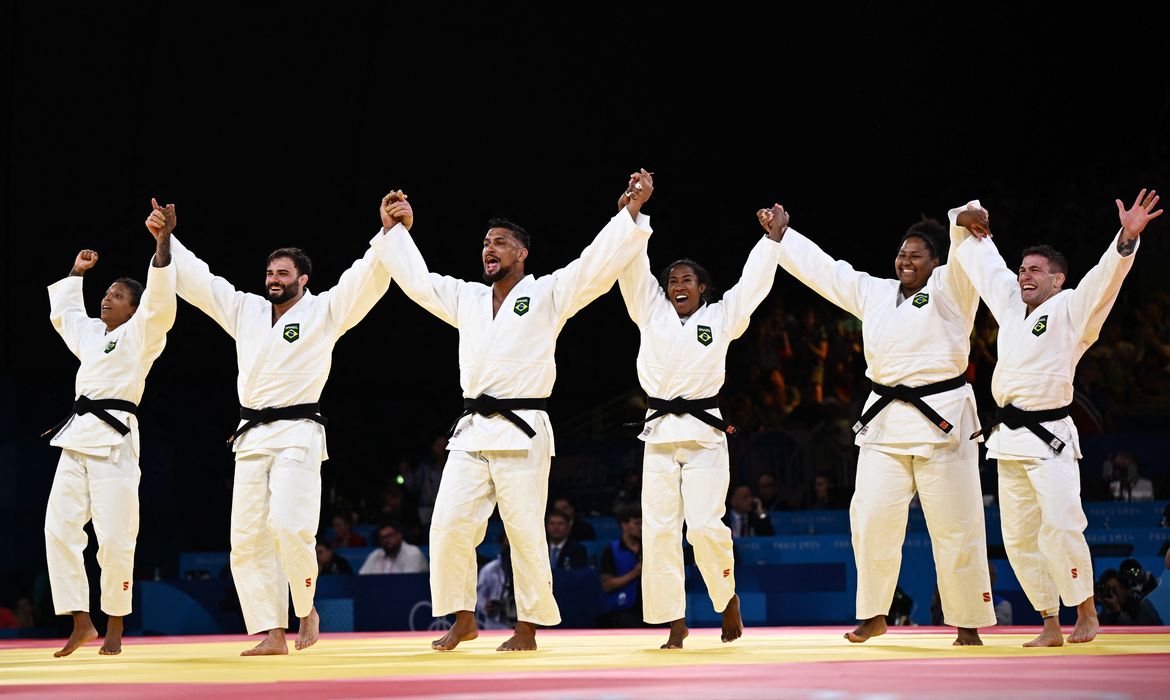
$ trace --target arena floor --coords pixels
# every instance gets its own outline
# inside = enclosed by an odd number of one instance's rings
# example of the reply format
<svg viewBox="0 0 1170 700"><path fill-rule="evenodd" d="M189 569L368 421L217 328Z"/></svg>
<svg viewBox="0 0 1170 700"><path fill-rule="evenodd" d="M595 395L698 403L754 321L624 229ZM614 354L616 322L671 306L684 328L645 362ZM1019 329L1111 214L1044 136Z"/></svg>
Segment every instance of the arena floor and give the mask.
<svg viewBox="0 0 1170 700"><path fill-rule="evenodd" d="M9 698L84 697L92 700L152 698L229 698L277 694L304 697L510 698L670 698L817 698L823 700L854 698L945 698L949 700L1039 698L1083 699L1170 698L1170 628L1111 628L1090 644L1051 649L1023 649L1020 645L1036 634L1034 629L1006 628L984 633L985 647L952 647L953 632L940 628L904 628L856 646L841 638L845 628L811 628L749 628L743 639L724 646L714 629L694 629L683 651L658 650L666 631L545 630L539 634L540 651L503 654L493 650L507 634L491 631L449 653L431 652L428 642L436 633L328 634L310 650L283 657L239 657L250 641L242 637L128 638L121 657L101 657L97 641L60 660L51 655L61 645L47 640L0 640L0 695Z"/></svg>

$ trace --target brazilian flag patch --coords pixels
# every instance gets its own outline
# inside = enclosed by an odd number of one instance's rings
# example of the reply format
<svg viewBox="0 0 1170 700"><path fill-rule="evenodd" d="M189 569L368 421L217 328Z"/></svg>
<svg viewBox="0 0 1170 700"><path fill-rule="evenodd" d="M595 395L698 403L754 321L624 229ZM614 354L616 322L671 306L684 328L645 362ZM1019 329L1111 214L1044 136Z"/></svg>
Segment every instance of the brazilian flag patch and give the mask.
<svg viewBox="0 0 1170 700"><path fill-rule="evenodd" d="M917 308L921 308L929 303L929 294L920 292L915 295L912 299L912 304Z"/></svg>
<svg viewBox="0 0 1170 700"><path fill-rule="evenodd" d="M519 297L514 304L514 311L516 315L521 316L525 315L530 309L530 297Z"/></svg>
<svg viewBox="0 0 1170 700"><path fill-rule="evenodd" d="M287 342L292 343L299 339L299 323L294 323L290 324L286 324L283 330L282 336Z"/></svg>
<svg viewBox="0 0 1170 700"><path fill-rule="evenodd" d="M713 334L710 327L701 325L697 327L697 339L703 346L709 346L713 340Z"/></svg>
<svg viewBox="0 0 1170 700"><path fill-rule="evenodd" d="M105 354L109 354L111 352L115 349L117 344L117 340L112 340L105 346L104 351Z"/></svg>
<svg viewBox="0 0 1170 700"><path fill-rule="evenodd" d="M1034 326L1033 326L1031 331L1034 336L1041 336L1047 329L1047 314L1039 318Z"/></svg>

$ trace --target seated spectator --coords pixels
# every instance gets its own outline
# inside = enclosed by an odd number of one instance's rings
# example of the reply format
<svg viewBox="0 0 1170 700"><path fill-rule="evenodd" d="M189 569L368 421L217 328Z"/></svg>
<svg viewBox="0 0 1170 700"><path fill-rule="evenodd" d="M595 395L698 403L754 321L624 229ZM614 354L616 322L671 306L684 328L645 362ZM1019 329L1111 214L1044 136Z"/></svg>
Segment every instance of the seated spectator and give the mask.
<svg viewBox="0 0 1170 700"><path fill-rule="evenodd" d="M1144 598L1159 586L1159 580L1149 572L1145 571L1137 559L1129 558L1121 562L1118 570L1121 580L1130 590L1133 597Z"/></svg>
<svg viewBox="0 0 1170 700"><path fill-rule="evenodd" d="M546 532L549 548L551 569L582 569L587 567L587 552L584 546L570 537L569 518L563 513L555 510L546 515Z"/></svg>
<svg viewBox="0 0 1170 700"><path fill-rule="evenodd" d="M350 547L362 547L367 546L367 541L359 534L353 531L351 522L347 516L342 514L338 514L333 517L332 524L333 532L332 543L333 547L349 548Z"/></svg>
<svg viewBox="0 0 1170 700"><path fill-rule="evenodd" d="M596 538L595 531L591 524L581 519L576 518L576 512L575 507L567 497L561 496L554 500L553 509L562 513L568 518L570 531L569 537L578 542L592 541Z"/></svg>
<svg viewBox="0 0 1170 700"><path fill-rule="evenodd" d="M730 508L723 521L730 527L733 537L758 536L771 536L775 534L771 521L764 509L761 500L752 494L750 487L743 484L734 488L730 501Z"/></svg>
<svg viewBox="0 0 1170 700"><path fill-rule="evenodd" d="M603 613L599 619L599 626L608 628L635 627L643 626L641 591L642 550L641 545L641 512L637 505L627 504L615 513L621 528L621 537L612 541L603 551L600 566L600 582L605 596Z"/></svg>
<svg viewBox="0 0 1170 700"><path fill-rule="evenodd" d="M407 542L418 543L423 541L423 536L418 508L411 502L407 500L403 491L397 484L392 483L382 491L382 504L375 514L373 521L378 522L397 522L402 535Z"/></svg>
<svg viewBox="0 0 1170 700"><path fill-rule="evenodd" d="M757 478L756 487L756 492L763 508L767 512L777 511L788 508L782 499L776 485L776 481L772 474L768 473L764 473Z"/></svg>
<svg viewBox="0 0 1170 700"><path fill-rule="evenodd" d="M501 535L501 551L497 557L483 566L478 575L477 584L477 615L481 629L513 629L517 622L517 616L513 580L513 570L510 560L510 549L505 535Z"/></svg>
<svg viewBox="0 0 1170 700"><path fill-rule="evenodd" d="M331 543L323 538L319 538L316 547L317 560L319 565L319 575L353 574L352 568L346 559L336 553Z"/></svg>
<svg viewBox="0 0 1170 700"><path fill-rule="evenodd" d="M429 570L427 559L419 547L403 541L403 535L397 523L390 522L382 525L378 531L380 548L373 551L367 558L358 573L362 575L373 574L414 573L425 572Z"/></svg>
<svg viewBox="0 0 1170 700"><path fill-rule="evenodd" d="M826 473L820 472L813 478L812 491L808 504L808 509L820 509L837 510L849 508L848 499L839 493L834 478Z"/></svg>
<svg viewBox="0 0 1170 700"><path fill-rule="evenodd" d="M1133 595L1116 570L1110 569L1102 573L1096 587L1096 601L1100 607L1099 620L1101 625L1153 626L1163 624L1152 603L1144 599L1138 599Z"/></svg>

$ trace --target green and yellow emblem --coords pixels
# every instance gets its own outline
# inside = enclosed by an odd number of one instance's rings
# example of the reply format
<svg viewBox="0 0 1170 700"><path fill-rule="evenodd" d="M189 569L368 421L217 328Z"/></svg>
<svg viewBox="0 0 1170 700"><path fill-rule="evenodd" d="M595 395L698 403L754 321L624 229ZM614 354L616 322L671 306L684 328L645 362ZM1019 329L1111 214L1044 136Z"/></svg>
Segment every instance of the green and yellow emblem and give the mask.
<svg viewBox="0 0 1170 700"><path fill-rule="evenodd" d="M1043 334L1047 329L1047 315L1045 315L1040 317L1032 328L1032 334L1037 337Z"/></svg>
<svg viewBox="0 0 1170 700"><path fill-rule="evenodd" d="M702 345L709 346L713 340L713 334L711 328L708 326L699 325L697 328L697 339Z"/></svg>
<svg viewBox="0 0 1170 700"><path fill-rule="evenodd" d="M921 308L929 303L929 294L922 292L918 292L912 299L912 304L917 308Z"/></svg>
<svg viewBox="0 0 1170 700"><path fill-rule="evenodd" d="M104 347L104 354L108 354L115 349L117 344L117 340L112 340Z"/></svg>
<svg viewBox="0 0 1170 700"><path fill-rule="evenodd" d="M525 315L530 309L530 297L519 297L514 304L514 311L516 315L521 316Z"/></svg>
<svg viewBox="0 0 1170 700"><path fill-rule="evenodd" d="M299 337L299 323L292 323L290 324L286 324L283 330L282 336L287 342L292 343L296 341Z"/></svg>

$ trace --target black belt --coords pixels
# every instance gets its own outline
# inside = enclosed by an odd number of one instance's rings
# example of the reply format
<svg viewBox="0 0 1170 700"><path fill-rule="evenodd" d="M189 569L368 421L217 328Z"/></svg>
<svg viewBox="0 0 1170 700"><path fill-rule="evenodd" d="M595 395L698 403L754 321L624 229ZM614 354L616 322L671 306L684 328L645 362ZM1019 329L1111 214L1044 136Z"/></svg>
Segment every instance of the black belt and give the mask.
<svg viewBox="0 0 1170 700"><path fill-rule="evenodd" d="M271 407L258 410L240 406L240 419L247 421L232 434L227 441L230 445L243 434L256 426L277 421L306 419L311 420L323 426L327 425L327 419L320 415L319 404L301 404L284 407Z"/></svg>
<svg viewBox="0 0 1170 700"><path fill-rule="evenodd" d="M736 427L707 412L707 409L718 409L718 397L711 397L700 399L690 399L678 398L667 400L648 396L647 403L648 409L656 411L643 420L623 423L623 427L632 428L639 428L647 423L667 414L680 415L691 415L706 424L728 435L734 435L737 431Z"/></svg>
<svg viewBox="0 0 1170 700"><path fill-rule="evenodd" d="M129 401L116 399L101 399L93 400L83 395L77 398L73 406L72 412L63 420L42 434L41 437L48 437L52 439L74 415L93 414L119 433L123 437L130 432L130 428L109 413L108 410L119 410L134 415L137 410L137 405Z"/></svg>
<svg viewBox="0 0 1170 700"><path fill-rule="evenodd" d="M518 410L546 410L546 398L529 398L499 399L483 393L477 398L464 398L464 410L454 421L447 434L448 439L453 437L457 425L461 419L473 413L485 416L500 415L525 433L529 438L533 438L536 434L534 429L514 412Z"/></svg>
<svg viewBox="0 0 1170 700"><path fill-rule="evenodd" d="M967 383L965 377L961 375L954 378L918 387L908 387L902 384L891 387L873 383L872 390L880 397L862 415L852 428L854 433L860 433L874 417L895 400L906 402L912 405L937 427L948 435L954 427L952 423L943 418L924 401L921 397L942 393L960 388Z"/></svg>
<svg viewBox="0 0 1170 700"><path fill-rule="evenodd" d="M1026 428L1059 454L1064 448L1066 443L1044 427L1041 423L1060 420L1069 416L1071 405L1053 409L1034 411L1026 411L1009 404L1002 407L997 407L994 422L983 431L990 436L993 428L1002 423L1011 429Z"/></svg>

